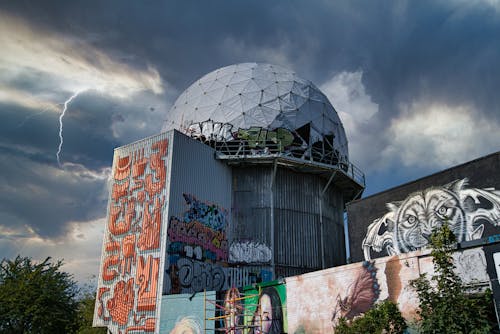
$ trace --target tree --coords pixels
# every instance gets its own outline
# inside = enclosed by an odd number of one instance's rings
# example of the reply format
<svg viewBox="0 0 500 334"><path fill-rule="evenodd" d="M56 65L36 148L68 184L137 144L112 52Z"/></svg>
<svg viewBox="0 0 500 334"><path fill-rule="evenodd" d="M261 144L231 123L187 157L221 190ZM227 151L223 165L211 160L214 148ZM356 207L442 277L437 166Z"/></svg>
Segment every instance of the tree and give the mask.
<svg viewBox="0 0 500 334"><path fill-rule="evenodd" d="M435 273L429 281L424 273L417 279L411 282L411 286L416 290L420 301L420 307L419 314L421 318L420 327L422 333L469 333L474 334L489 333L491 329L488 318L488 305L491 305L491 295L489 291L481 295L472 296L466 293L466 288L456 273L452 258L456 237L446 222L432 234L430 243Z"/></svg>
<svg viewBox="0 0 500 334"><path fill-rule="evenodd" d="M106 328L101 327L99 328L93 328L92 325L93 317L95 302L95 295L91 291L87 291L78 301L78 308L79 328L76 334L97 334L101 333L105 334L107 332Z"/></svg>
<svg viewBox="0 0 500 334"><path fill-rule="evenodd" d="M335 334L357 334L361 333L380 334L380 333L395 334L403 333L407 327L406 323L397 306L393 301L386 300L377 304L363 315L349 322L344 318L339 319L339 323L335 328Z"/></svg>
<svg viewBox="0 0 500 334"><path fill-rule="evenodd" d="M18 256L13 260L3 259L0 264L0 333L74 333L78 327L77 308L76 296L78 289L70 274L61 271L62 260L52 264L50 256L40 263L33 262L30 258Z"/></svg>

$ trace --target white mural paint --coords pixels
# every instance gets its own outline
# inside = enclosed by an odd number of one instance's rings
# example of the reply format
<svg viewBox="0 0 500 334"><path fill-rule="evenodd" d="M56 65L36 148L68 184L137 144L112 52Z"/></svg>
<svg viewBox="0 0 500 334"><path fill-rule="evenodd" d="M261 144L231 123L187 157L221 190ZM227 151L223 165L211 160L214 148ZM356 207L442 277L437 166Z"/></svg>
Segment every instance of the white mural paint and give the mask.
<svg viewBox="0 0 500 334"><path fill-rule="evenodd" d="M388 212L383 216L374 220L368 227L366 236L363 241L362 246L365 259L370 260L372 251L381 253L385 255L395 255L421 249L428 245L432 231L447 221L459 242L478 239L482 237L486 222L497 227L500 223L500 191L490 188L468 188L466 178L441 186L432 187L411 194L401 202L387 203Z"/></svg>
<svg viewBox="0 0 500 334"><path fill-rule="evenodd" d="M472 285L489 281L489 277L486 270L487 266L486 258L484 252L481 248L477 248L473 249L468 249L461 252L457 252L453 254L454 262L456 268L455 270L465 284L470 284Z"/></svg>
<svg viewBox="0 0 500 334"><path fill-rule="evenodd" d="M261 243L250 241L243 242L235 242L230 245L229 252L229 262L238 263L266 263L270 261L272 257L272 253L271 249L267 246Z"/></svg>

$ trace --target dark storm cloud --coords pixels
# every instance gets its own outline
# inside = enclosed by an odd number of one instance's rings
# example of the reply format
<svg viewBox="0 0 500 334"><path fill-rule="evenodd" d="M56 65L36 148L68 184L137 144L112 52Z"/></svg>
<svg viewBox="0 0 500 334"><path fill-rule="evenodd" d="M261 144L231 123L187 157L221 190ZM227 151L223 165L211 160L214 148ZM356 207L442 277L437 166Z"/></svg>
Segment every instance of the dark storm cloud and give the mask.
<svg viewBox="0 0 500 334"><path fill-rule="evenodd" d="M495 37L500 33L499 13L486 2L477 2L472 5L461 2L420 1L416 2L393 1L307 2L303 1L201 2L197 1L137 2L131 1L81 2L53 1L40 6L33 6L33 2L10 3L11 10L47 28L82 36L122 60L140 68L152 62L179 92L204 73L221 66L244 61L266 61L270 59L253 59L251 55L266 56L256 51L264 49L280 50L297 72L319 84L336 72L362 70L367 91L380 106L383 113L394 114L398 104L429 93L445 101L472 102L493 117L498 113L490 112L500 101L495 89L500 83L500 68L495 65L500 53ZM231 49L230 40L246 49L244 53Z"/></svg>
<svg viewBox="0 0 500 334"><path fill-rule="evenodd" d="M437 1L348 1L344 2L270 1L229 2L173 1L154 2L122 1L52 1L41 4L34 1L3 2L0 6L7 14L22 17L37 30L77 38L102 51L114 60L140 70L153 66L169 86L164 96L143 92L138 99L126 102L89 91L77 98L65 118L65 142L62 155L63 161L81 163L91 169L97 169L110 164L112 148L160 131L163 117L176 96L202 75L221 66L247 61L281 62L297 71L299 75L320 85L339 73L361 71L366 92L380 108L370 121L359 129L371 138L371 151L382 151L391 141L386 135L392 120L401 113L401 106L422 100L452 105L470 105L479 118L499 119L500 94L496 92L500 84L500 48L496 40L500 33L500 13L487 2L475 2L473 6L465 2ZM0 107L5 120L0 137L4 145L22 145L36 148L38 155L30 157L34 162L49 161L57 147L57 113L46 113L32 118L20 128L15 127L28 114L24 113L16 120L16 113ZM19 89L38 91L45 88L56 94L59 83L36 72L15 76L8 84ZM83 51L82 56L99 68L106 66ZM367 167L378 158L374 153L364 162ZM406 175L416 175L424 170L419 167ZM65 90L58 98L62 103L67 96ZM399 169L396 165L387 168Z"/></svg>
<svg viewBox="0 0 500 334"><path fill-rule="evenodd" d="M15 231L27 228L42 237L58 237L66 231L66 224L70 221L84 221L100 217L105 209L105 202L104 189L105 179L103 175L97 176L77 167L70 171L63 171L45 164L37 162L21 154L0 148L1 157L0 168L1 172L0 177L0 217L2 225Z"/></svg>

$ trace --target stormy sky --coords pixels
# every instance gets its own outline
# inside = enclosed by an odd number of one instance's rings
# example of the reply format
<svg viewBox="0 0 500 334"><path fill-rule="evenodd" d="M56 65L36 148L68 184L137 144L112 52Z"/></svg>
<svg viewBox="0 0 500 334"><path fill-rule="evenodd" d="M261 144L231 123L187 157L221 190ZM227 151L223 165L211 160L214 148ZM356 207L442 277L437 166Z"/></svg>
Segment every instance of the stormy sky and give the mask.
<svg viewBox="0 0 500 334"><path fill-rule="evenodd" d="M495 0L417 1L124 1L14 1L0 0L0 257L12 258L18 253L39 259L49 256L66 261L65 269L82 283L97 274L106 209L107 183L114 148L160 132L162 123L178 95L201 76L220 67L243 62L267 62L287 67L316 84L329 98L343 121L349 141L350 160L366 173L368 195L499 150L500 144L500 2ZM60 123L65 101L76 93L62 119L63 143L58 162L56 154L60 143Z"/></svg>

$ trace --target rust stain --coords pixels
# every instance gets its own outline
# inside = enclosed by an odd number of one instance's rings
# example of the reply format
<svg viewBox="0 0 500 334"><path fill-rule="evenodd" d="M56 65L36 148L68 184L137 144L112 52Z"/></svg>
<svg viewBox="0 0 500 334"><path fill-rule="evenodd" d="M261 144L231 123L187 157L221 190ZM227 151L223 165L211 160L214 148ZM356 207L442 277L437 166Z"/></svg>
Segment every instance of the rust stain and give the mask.
<svg viewBox="0 0 500 334"><path fill-rule="evenodd" d="M402 290L402 285L400 275L400 273L402 266L398 257L394 255L386 264L385 273L388 291L388 299L396 303Z"/></svg>

